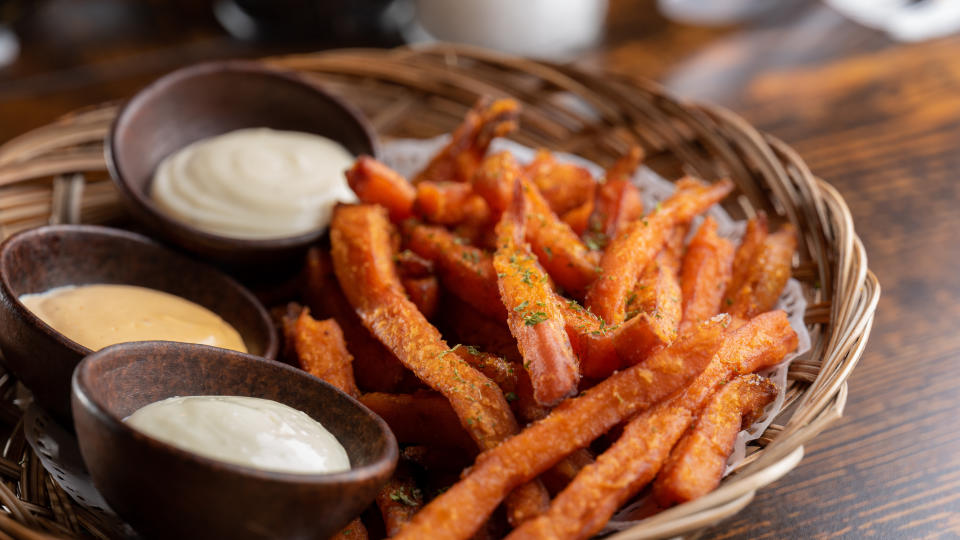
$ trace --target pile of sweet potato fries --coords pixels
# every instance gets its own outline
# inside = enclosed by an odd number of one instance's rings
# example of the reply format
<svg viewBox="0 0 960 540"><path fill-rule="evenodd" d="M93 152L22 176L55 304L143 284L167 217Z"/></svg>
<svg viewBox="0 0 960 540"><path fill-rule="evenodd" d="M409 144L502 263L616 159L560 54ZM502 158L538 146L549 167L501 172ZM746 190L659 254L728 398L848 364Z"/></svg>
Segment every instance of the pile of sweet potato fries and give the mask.
<svg viewBox="0 0 960 540"><path fill-rule="evenodd" d="M336 207L330 230L330 248L313 248L306 263L304 301L309 308L290 305L283 318L288 356L304 369L356 397L386 420L401 445L401 460L393 479L381 491L374 510L353 521L338 537L394 536L401 538L587 538L601 530L618 508L647 487L661 509L702 496L718 485L738 431L753 423L778 393L774 384L754 373L777 365L798 343L784 312L772 310L788 279L796 246L795 231L787 225L770 234L764 216L752 219L738 248L717 233L717 224L708 216L690 237L691 221L732 192L729 180L708 184L689 178L677 181L675 194L654 208L644 208L639 190L629 179L643 158L636 147L596 179L582 167L559 162L543 149L530 164L521 165L508 153L487 154L491 141L516 129L520 106L512 100L481 101L424 169L410 181L371 157L360 157L346 175L361 203Z"/></svg>

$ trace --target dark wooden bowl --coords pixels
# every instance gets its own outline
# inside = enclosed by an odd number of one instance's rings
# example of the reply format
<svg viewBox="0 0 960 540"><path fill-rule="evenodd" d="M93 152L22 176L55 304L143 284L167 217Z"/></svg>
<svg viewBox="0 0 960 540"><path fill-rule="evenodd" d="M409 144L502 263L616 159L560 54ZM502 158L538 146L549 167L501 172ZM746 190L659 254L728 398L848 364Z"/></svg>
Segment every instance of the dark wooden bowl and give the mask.
<svg viewBox="0 0 960 540"><path fill-rule="evenodd" d="M197 303L220 315L240 333L248 350L253 354L270 358L276 358L278 347L276 332L269 315L259 301L240 284L213 268L176 253L141 235L112 228L82 225L58 225L37 228L13 235L0 245L0 342L5 364L13 374L32 390L38 403L65 421L70 419L70 377L75 367L91 350L69 339L45 323L17 300L23 294L43 292L59 286L103 283L137 285L167 292Z"/></svg>
<svg viewBox="0 0 960 540"><path fill-rule="evenodd" d="M392 473L398 457L397 442L385 422L357 401L319 379L284 364L214 347L166 342L138 342L110 346L83 359L74 373L72 387L73 414L82 456L99 491L114 510L140 533L152 538L226 538L239 539L326 538L340 529L369 504ZM322 424L344 445L353 467L349 471L329 474L298 474L264 471L210 459L163 443L130 428L121 420L146 404L171 397L193 395L236 395L271 399L303 411Z"/></svg>
<svg viewBox="0 0 960 540"><path fill-rule="evenodd" d="M113 179L133 215L160 235L196 254L232 266L261 266L296 260L326 229L321 229L296 236L273 239L238 239L205 232L167 215L155 205L149 194L153 174L163 158L195 141L242 128L261 127L306 132L325 136L339 142L355 155L378 155L378 146L374 133L361 113L298 74L270 69L259 63L240 61L221 61L200 64L174 71L143 89L121 109L106 140L106 160Z"/></svg>

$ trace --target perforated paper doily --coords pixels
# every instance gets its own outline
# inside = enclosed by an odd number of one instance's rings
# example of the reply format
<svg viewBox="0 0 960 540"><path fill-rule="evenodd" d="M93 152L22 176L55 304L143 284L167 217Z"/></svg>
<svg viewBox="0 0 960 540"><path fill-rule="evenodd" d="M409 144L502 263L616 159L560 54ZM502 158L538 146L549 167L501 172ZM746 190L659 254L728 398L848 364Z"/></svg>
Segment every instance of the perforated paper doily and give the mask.
<svg viewBox="0 0 960 540"><path fill-rule="evenodd" d="M808 352L811 347L811 337L803 321L807 303L799 281L790 278L775 308L785 311L792 327L798 335L798 348L776 367L763 374L777 384L778 394L759 420L738 435L733 454L729 458L724 476L735 470L745 457L747 443L760 437L783 407L789 365L796 358ZM388 141L383 147L383 162L409 178L424 167L432 155L445 145L450 135L442 135L428 139L396 139ZM675 190L675 186L647 167L641 166L631 180L640 188L645 208L649 209L670 196ZM717 222L719 235L738 243L745 230L746 222L733 220L721 206L715 205L707 213ZM534 149L506 139L496 139L491 146L491 152L510 151L521 164L532 160L536 153ZM627 517L646 502L641 500L626 507L616 514L605 530L621 530L636 524ZM573 163L585 167L598 179L605 173L602 167L579 156L558 152L554 154L557 161ZM691 228L691 236L702 221L703 217L698 217Z"/></svg>

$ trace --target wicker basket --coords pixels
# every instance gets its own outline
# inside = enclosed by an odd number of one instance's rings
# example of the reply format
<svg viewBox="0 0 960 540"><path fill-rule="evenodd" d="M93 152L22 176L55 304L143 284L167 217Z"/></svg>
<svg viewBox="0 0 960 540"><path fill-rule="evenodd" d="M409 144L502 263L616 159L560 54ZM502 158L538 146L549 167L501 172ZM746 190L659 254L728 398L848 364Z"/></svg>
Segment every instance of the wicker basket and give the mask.
<svg viewBox="0 0 960 540"><path fill-rule="evenodd" d="M460 46L439 45L428 48L385 50L342 50L264 60L273 67L300 70L362 109L382 136L427 137L452 130L479 95L511 96L524 103L520 132L514 136L520 143L576 153L606 165L637 141L647 150L647 164L669 179L686 172L710 180L726 177L734 179L739 192L726 207L734 217L748 216L761 209L795 224L802 232L794 275L803 283L809 305L805 318L814 340L811 353L791 364L785 410L757 442L744 464L712 494L663 512L614 537L619 538L658 538L690 533L733 515L749 503L757 490L789 472L803 457L803 445L841 415L847 398L846 380L860 358L869 333L879 295L878 283L866 265L866 257L845 202L831 186L815 178L794 151L775 138L759 132L727 110L677 101L654 83L605 74L589 74L572 67L533 61ZM110 104L73 113L53 124L17 137L0 147L0 228L3 235L50 222L103 222L123 214L105 170L102 142L117 109ZM0 538L92 535L112 537L117 531L95 513L71 500L42 467L24 438L22 413L14 404L15 382L6 374L0 380L0 420L12 431L0 459Z"/></svg>

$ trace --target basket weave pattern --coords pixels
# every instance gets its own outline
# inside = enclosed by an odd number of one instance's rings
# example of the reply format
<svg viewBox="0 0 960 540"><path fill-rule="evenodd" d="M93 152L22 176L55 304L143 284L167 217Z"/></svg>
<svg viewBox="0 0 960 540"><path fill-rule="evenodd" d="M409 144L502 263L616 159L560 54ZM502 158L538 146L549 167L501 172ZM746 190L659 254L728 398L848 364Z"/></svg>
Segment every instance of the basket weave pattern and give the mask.
<svg viewBox="0 0 960 540"><path fill-rule="evenodd" d="M732 178L738 190L725 206L733 217L745 217L764 209L773 219L792 222L801 232L794 277L802 282L809 304L805 319L813 337L813 351L791 364L785 409L759 440L740 468L708 496L660 513L614 538L659 538L689 533L734 514L750 502L756 490L780 478L799 463L805 443L842 415L847 393L846 380L862 355L880 292L844 201L831 186L815 178L798 155L783 142L757 131L728 110L676 101L654 83L605 74L591 74L571 67L532 61L460 46L440 45L424 49L348 50L266 59L266 63L278 68L298 70L364 111L381 137L428 137L453 130L479 95L514 98L523 103L520 131L513 136L519 143L577 154L606 166L637 142L645 148L648 165L668 179L687 173L708 180ZM22 229L49 223L102 223L122 215L122 208L105 171L102 143L117 109L111 104L76 112L53 124L31 131L0 146L0 232L4 237ZM5 533L27 538L87 535L110 537L117 533L109 523L69 498L45 472L24 437L21 411L13 404L16 383L7 375L0 376L0 423L12 431L0 457L0 502L9 513L0 513L0 539Z"/></svg>

